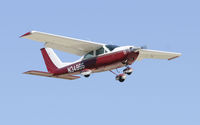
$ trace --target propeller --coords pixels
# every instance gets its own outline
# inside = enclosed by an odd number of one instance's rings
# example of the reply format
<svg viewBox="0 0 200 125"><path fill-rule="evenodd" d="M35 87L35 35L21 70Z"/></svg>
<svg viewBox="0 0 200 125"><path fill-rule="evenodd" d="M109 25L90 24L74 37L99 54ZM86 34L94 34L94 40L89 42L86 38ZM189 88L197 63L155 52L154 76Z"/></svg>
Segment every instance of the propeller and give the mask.
<svg viewBox="0 0 200 125"><path fill-rule="evenodd" d="M139 48L143 49L147 49L147 45L144 45Z"/></svg>
<svg viewBox="0 0 200 125"><path fill-rule="evenodd" d="M135 48L130 47L130 50L133 51L138 51L142 49L147 49L147 46L145 44L144 46L138 47L133 47Z"/></svg>

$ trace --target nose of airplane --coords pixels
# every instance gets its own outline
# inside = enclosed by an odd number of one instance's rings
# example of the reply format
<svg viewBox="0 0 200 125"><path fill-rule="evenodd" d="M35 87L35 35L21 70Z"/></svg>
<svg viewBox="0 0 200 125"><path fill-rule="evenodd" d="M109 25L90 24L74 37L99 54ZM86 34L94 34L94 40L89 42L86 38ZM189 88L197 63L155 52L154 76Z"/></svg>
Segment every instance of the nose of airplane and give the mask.
<svg viewBox="0 0 200 125"><path fill-rule="evenodd" d="M130 51L128 53L127 60L127 64L130 65L136 60L139 54L139 49L134 47L130 47L128 51Z"/></svg>

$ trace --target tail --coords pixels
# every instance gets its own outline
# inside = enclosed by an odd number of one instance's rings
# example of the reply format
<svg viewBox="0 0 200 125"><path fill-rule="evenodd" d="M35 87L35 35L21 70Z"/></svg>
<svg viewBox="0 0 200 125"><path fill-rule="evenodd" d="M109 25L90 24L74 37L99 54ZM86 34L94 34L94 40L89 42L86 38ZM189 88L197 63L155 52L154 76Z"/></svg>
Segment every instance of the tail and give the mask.
<svg viewBox="0 0 200 125"><path fill-rule="evenodd" d="M43 54L44 61L46 65L46 67L48 71L48 72L52 73L56 72L54 71L56 70L63 67L64 65L64 64L54 52L53 49L49 48L42 48L41 50L42 56Z"/></svg>

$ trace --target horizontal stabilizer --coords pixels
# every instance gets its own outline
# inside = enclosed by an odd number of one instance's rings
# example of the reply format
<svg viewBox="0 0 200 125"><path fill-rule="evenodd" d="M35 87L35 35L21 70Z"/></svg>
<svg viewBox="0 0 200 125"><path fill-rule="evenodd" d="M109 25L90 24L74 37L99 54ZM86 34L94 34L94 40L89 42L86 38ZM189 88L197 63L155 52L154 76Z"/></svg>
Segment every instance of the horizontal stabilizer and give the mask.
<svg viewBox="0 0 200 125"><path fill-rule="evenodd" d="M79 76L67 75L68 74L57 75L53 75L53 73L46 72L40 71L36 71L32 70L30 71L24 72L24 74L28 74L42 76L49 77L58 78L72 80L80 78Z"/></svg>

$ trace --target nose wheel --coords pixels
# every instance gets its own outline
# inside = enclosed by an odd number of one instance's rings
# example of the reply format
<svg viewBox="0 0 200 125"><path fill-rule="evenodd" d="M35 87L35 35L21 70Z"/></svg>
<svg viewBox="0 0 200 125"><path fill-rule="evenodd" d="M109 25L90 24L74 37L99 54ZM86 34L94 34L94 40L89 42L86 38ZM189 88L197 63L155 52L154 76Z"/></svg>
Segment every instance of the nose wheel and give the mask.
<svg viewBox="0 0 200 125"><path fill-rule="evenodd" d="M133 69L129 67L126 67L123 71L123 73L119 74L116 73L110 70L110 72L111 72L117 76L114 78L120 82L124 82L126 78L126 74L129 75L131 75L133 71ZM117 71L119 72L118 69Z"/></svg>
<svg viewBox="0 0 200 125"><path fill-rule="evenodd" d="M124 82L126 78L126 74L120 74L116 76L116 80L119 80L120 82Z"/></svg>

